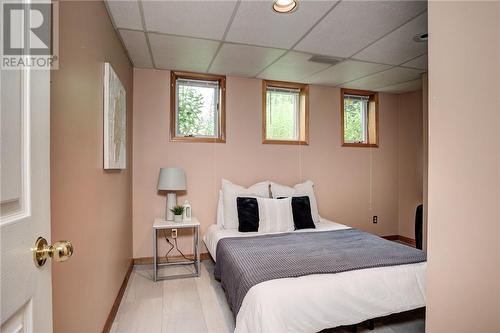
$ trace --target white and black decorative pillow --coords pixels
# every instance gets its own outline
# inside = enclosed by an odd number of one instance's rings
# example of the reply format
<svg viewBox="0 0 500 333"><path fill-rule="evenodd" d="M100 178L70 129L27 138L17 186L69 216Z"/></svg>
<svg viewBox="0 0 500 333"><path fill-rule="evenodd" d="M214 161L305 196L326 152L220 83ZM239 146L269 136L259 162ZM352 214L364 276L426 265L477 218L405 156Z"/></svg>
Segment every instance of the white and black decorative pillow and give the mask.
<svg viewBox="0 0 500 333"><path fill-rule="evenodd" d="M224 229L238 229L239 226L237 206L237 197L262 197L269 198L269 182L266 181L255 184L247 188L233 183L224 179L222 181L222 197L223 201L222 205L223 209L223 225Z"/></svg>
<svg viewBox="0 0 500 333"><path fill-rule="evenodd" d="M295 227L294 225L291 201L291 198L279 199L275 199L261 198L257 198L259 213L259 223L258 232L261 233L284 232L289 232L293 231Z"/></svg>
<svg viewBox="0 0 500 333"><path fill-rule="evenodd" d="M293 197L291 202L292 206L293 219L296 230L312 228L316 228L312 217L310 201L308 196L303 196L301 197ZM281 197L277 199L284 199L287 197Z"/></svg>
<svg viewBox="0 0 500 333"><path fill-rule="evenodd" d="M241 232L257 232L259 227L259 210L258 203L256 198L248 197L237 197L238 222L239 220L238 231Z"/></svg>
<svg viewBox="0 0 500 333"><path fill-rule="evenodd" d="M287 197L297 197L308 196L310 203L312 218L315 224L316 223L320 222L320 217L315 196L314 187L314 183L309 180L303 183L295 185L294 187L290 187L272 182L271 185L272 198Z"/></svg>

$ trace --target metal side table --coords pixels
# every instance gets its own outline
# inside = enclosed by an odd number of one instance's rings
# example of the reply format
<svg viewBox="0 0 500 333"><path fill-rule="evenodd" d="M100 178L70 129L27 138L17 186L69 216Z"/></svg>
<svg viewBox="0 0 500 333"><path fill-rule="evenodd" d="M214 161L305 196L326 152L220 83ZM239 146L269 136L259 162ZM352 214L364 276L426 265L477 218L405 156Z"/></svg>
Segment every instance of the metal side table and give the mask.
<svg viewBox="0 0 500 333"><path fill-rule="evenodd" d="M200 223L196 218L192 218L192 220L187 222L181 222L167 221L161 218L157 218L154 220L153 229L153 280L155 281L178 278L195 277L200 276L200 263L199 240L199 233ZM160 263L158 256L158 231L166 229L182 229L185 228L193 228L194 246L194 256L193 260L169 262ZM158 276L158 269L165 266L180 266L182 265L193 265L195 272L188 274L182 274L162 276Z"/></svg>

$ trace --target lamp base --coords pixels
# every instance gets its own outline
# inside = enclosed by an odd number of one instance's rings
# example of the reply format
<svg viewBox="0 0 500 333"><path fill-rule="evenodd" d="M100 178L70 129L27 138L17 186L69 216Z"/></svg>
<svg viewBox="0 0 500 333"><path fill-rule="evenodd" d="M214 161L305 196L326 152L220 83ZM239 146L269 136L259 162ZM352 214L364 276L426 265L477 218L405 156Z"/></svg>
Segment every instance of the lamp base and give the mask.
<svg viewBox="0 0 500 333"><path fill-rule="evenodd" d="M177 200L175 191L167 194L166 211L166 215L165 213L166 219L166 220L171 221L175 220L174 219L174 213L170 210L177 205Z"/></svg>

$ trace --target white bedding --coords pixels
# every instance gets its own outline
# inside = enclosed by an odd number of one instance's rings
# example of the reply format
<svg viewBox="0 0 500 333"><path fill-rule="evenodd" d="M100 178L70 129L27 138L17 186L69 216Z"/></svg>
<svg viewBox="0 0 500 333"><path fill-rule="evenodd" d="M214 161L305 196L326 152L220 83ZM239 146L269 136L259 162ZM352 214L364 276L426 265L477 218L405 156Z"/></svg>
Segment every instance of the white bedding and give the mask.
<svg viewBox="0 0 500 333"><path fill-rule="evenodd" d="M425 306L426 279L426 262L423 263L358 270L334 274L319 274L300 277L271 280L253 286L247 293L237 316L235 332L316 332L326 328L355 324L370 319ZM216 259L216 247L219 240L226 237L245 237L258 235L258 233L241 233L235 230L218 229L216 225L211 225L204 237L204 241L212 257ZM316 225L316 229L306 229L295 232L311 232L347 229L347 226L322 219Z"/></svg>

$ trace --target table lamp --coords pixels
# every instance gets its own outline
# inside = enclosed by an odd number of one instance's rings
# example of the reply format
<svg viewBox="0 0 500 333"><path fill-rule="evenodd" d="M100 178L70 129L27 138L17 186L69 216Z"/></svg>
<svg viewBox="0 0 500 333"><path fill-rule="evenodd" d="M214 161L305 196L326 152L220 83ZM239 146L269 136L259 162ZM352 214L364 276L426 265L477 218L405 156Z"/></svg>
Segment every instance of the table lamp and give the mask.
<svg viewBox="0 0 500 333"><path fill-rule="evenodd" d="M161 191L168 191L167 195L166 208L166 215L165 213L166 220L174 220L174 214L170 209L177 205L176 191L181 191L186 190L186 179L184 170L180 168L160 168L157 189Z"/></svg>

